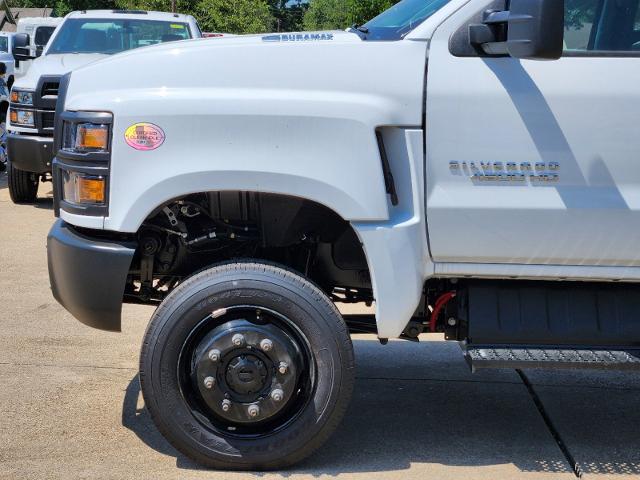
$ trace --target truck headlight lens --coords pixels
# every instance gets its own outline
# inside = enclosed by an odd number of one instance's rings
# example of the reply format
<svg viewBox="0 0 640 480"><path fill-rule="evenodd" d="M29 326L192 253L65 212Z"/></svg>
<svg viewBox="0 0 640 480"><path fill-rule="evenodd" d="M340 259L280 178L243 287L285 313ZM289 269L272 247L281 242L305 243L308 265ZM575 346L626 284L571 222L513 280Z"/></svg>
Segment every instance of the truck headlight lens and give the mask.
<svg viewBox="0 0 640 480"><path fill-rule="evenodd" d="M81 123L76 124L72 123L65 123L62 148L68 151L83 153L90 152L107 152L109 140L109 125L103 124Z"/></svg>
<svg viewBox="0 0 640 480"><path fill-rule="evenodd" d="M73 204L85 204L94 205L105 204L105 178L101 176L86 175L82 173L62 170L63 196L63 200Z"/></svg>
<svg viewBox="0 0 640 480"><path fill-rule="evenodd" d="M24 105L33 105L33 92L29 91L17 90L12 90L10 96L10 101L17 104Z"/></svg>
<svg viewBox="0 0 640 480"><path fill-rule="evenodd" d="M30 110L25 110L10 108L10 122L15 125L20 126L31 127L35 127L34 118L34 111Z"/></svg>

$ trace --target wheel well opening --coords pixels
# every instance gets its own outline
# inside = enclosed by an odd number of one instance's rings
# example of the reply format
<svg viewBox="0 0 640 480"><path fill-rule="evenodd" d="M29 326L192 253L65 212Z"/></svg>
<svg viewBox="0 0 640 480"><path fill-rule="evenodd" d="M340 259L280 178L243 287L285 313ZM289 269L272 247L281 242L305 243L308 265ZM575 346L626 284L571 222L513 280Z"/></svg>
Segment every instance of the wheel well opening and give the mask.
<svg viewBox="0 0 640 480"><path fill-rule="evenodd" d="M173 199L158 207L146 218L136 234L138 247L129 273L124 301L139 303L157 303L182 281L196 272L215 264L236 259L259 259L280 264L298 272L314 282L335 302L357 303L364 302L370 305L373 300L371 282L364 250L351 224L327 207L306 199L286 195L241 191L213 192L196 193Z"/></svg>

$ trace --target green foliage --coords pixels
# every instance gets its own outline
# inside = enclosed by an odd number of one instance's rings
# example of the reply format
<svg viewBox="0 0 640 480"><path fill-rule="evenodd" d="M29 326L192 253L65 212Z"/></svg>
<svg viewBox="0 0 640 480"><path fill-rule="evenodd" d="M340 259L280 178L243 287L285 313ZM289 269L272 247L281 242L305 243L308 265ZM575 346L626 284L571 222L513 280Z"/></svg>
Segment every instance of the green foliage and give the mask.
<svg viewBox="0 0 640 480"><path fill-rule="evenodd" d="M176 11L194 16L198 21L200 27L203 31L233 33L237 34L244 33L257 33L271 31L274 27L275 21L265 0L176 0ZM120 8L165 11L171 11L171 0L116 0Z"/></svg>
<svg viewBox="0 0 640 480"><path fill-rule="evenodd" d="M271 12L275 19L275 31L299 31L303 29L303 19L308 7L307 1L303 0L267 0Z"/></svg>
<svg viewBox="0 0 640 480"><path fill-rule="evenodd" d="M304 26L306 30L344 29L354 24L362 24L378 15L378 14L394 5L399 0L310 0L310 5L304 17Z"/></svg>
<svg viewBox="0 0 640 480"><path fill-rule="evenodd" d="M398 0L208 0L175 0L176 11L194 16L198 21L203 31L234 33L258 33L272 31L298 31L302 30L343 29L355 23L362 24L396 3ZM73 10L122 8L163 11L171 11L171 0L9 0L11 7L53 7L55 16L62 16ZM576 2L589 0L567 0Z"/></svg>
<svg viewBox="0 0 640 480"><path fill-rule="evenodd" d="M584 24L593 22L596 14L596 7L598 2L594 0L565 0L565 26L577 30L583 28Z"/></svg>
<svg viewBox="0 0 640 480"><path fill-rule="evenodd" d="M101 9L111 9L116 8L115 0L9 0L9 6L13 8L39 8L48 7L54 9L53 16L63 16L71 11L76 10Z"/></svg>
<svg viewBox="0 0 640 480"><path fill-rule="evenodd" d="M272 31L275 24L275 20L271 13L267 4L264 0L201 0L197 5L198 14L196 16L203 31L235 33L258 33Z"/></svg>

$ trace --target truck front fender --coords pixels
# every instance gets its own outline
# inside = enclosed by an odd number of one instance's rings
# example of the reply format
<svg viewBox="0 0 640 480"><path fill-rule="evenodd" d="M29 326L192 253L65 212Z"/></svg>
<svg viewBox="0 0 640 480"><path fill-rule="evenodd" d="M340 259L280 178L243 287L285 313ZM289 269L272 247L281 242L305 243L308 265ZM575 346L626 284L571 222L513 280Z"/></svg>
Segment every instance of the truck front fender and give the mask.
<svg viewBox="0 0 640 480"><path fill-rule="evenodd" d="M175 198L193 193L216 191L245 191L280 194L303 198L325 206L347 219L362 218L375 218L376 214L371 209L371 205L364 204L357 195L317 179L282 173L266 172L253 172L249 175L245 171L235 170L224 171L199 171L168 177L157 183L152 183L144 192L138 192L135 201L123 205L125 209L116 217L107 217L104 223L105 229L126 232L135 232L151 212L160 206Z"/></svg>

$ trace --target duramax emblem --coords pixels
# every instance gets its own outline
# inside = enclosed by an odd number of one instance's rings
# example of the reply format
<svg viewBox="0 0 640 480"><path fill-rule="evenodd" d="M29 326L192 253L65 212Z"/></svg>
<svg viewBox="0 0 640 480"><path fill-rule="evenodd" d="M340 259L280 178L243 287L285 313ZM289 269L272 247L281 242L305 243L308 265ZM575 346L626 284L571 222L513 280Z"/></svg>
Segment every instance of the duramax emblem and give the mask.
<svg viewBox="0 0 640 480"><path fill-rule="evenodd" d="M334 39L333 33L291 33L287 34L275 34L263 36L262 39L265 42L294 42L317 41L329 41Z"/></svg>
<svg viewBox="0 0 640 480"><path fill-rule="evenodd" d="M554 183L559 181L559 174L560 166L559 162L483 162L449 161L449 167L451 172L456 175L461 175L469 177L472 181L493 182L502 182L519 183L524 182L528 179L531 183Z"/></svg>

